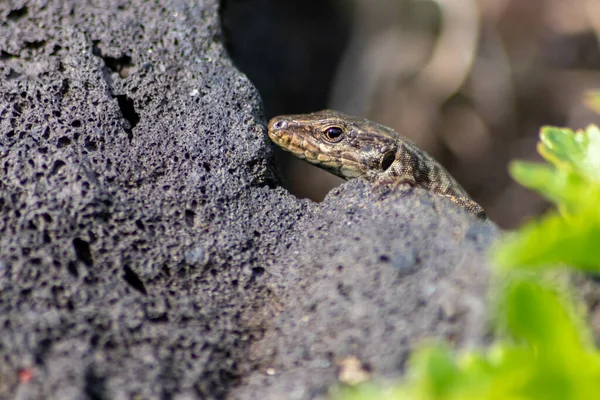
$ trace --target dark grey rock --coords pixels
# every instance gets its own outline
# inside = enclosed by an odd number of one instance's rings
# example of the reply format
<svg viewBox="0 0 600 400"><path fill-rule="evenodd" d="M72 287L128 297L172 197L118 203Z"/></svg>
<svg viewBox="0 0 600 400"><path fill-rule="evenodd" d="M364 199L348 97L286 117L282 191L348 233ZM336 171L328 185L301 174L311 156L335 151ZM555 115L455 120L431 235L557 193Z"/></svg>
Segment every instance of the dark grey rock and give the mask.
<svg viewBox="0 0 600 400"><path fill-rule="evenodd" d="M374 193L367 183L355 179L329 195L311 217L302 219L296 226L299 232L294 243L269 270L271 274L282 277L279 288L273 289L282 305L263 338L252 346L252 353L263 357L270 354L261 371L246 378L244 386L233 397L246 398L300 399L324 396L332 382L336 381L342 361L350 357L358 358L366 370L379 378L394 378L403 370L410 350L423 340L438 338L461 347L485 344L485 291L488 273L484 252L497 230L491 223L482 221L451 205L449 201L417 188L389 194Z"/></svg>
<svg viewBox="0 0 600 400"><path fill-rule="evenodd" d="M231 65L222 47L216 1L188 2L99 1L82 3L60 1L0 3L0 356L0 398L50 398L205 398L308 397L320 395L337 380L337 361L352 354L366 364L375 376L399 375L409 349L423 337L446 337L459 344L476 343L482 338L482 294L486 273L483 253L496 231L441 198L417 189L375 194L363 181L350 182L330 195L322 205L296 199L278 187L271 171L272 148L265 133L259 97L250 82Z"/></svg>

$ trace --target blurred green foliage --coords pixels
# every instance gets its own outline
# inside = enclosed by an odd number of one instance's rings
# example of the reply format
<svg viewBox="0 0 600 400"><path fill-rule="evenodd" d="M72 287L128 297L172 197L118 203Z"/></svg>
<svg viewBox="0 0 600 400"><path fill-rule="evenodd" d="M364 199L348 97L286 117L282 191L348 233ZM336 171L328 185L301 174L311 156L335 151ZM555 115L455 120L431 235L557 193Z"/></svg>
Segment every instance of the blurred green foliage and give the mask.
<svg viewBox="0 0 600 400"><path fill-rule="evenodd" d="M416 350L410 360L405 383L384 388L373 383L340 389L339 398L350 400L385 399L404 400L535 400L586 400L600 398L600 353L594 344L580 302L568 288L563 274L553 272L559 267L569 266L583 271L600 272L600 130L594 125L576 133L566 128L542 127L537 150L549 163L541 164L519 161L511 164L510 173L520 184L537 191L558 206L539 220L531 221L518 231L505 235L492 251L491 257L494 268L494 324L496 340L489 349L456 353L440 345L429 345ZM587 104L600 112L600 93L590 93L586 99Z"/></svg>
<svg viewBox="0 0 600 400"><path fill-rule="evenodd" d="M552 164L538 164L526 162L513 162L510 167L511 174L521 184L537 191L557 205L558 211L552 211L538 221L531 222L517 232L507 235L495 253L494 260L497 266L501 268L528 267L542 267L562 263L590 271L599 271L600 247L597 242L600 237L600 211L597 206L600 202L600 130L595 126L590 126L584 131L573 132L569 129L550 127L542 128L537 150Z"/></svg>
<svg viewBox="0 0 600 400"><path fill-rule="evenodd" d="M600 115L600 91L598 90L591 90L586 93L583 99L588 108L589 108Z"/></svg>

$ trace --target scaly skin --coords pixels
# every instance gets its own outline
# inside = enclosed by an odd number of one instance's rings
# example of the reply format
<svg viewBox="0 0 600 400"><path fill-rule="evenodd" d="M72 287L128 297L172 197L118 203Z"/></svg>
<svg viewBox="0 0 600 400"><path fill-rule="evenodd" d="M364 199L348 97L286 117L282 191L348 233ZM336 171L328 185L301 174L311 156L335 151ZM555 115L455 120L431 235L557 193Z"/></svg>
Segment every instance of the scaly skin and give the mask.
<svg viewBox="0 0 600 400"><path fill-rule="evenodd" d="M292 153L297 157L303 159L345 179L361 177L378 186L390 185L394 188L401 184L408 184L424 188L448 198L465 209L481 218L487 218L483 208L472 200L466 192L443 167L430 156L410 141L391 129L368 120L351 116L333 110L324 110L316 113L278 116L272 119L268 125L268 133L271 140L283 149Z"/></svg>

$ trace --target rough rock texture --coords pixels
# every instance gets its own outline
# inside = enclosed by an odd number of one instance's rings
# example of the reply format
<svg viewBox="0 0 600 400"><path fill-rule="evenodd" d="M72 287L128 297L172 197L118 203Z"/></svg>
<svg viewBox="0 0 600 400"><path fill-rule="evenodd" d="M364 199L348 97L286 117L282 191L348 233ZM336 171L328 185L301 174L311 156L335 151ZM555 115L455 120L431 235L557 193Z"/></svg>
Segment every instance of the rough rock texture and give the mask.
<svg viewBox="0 0 600 400"><path fill-rule="evenodd" d="M374 193L366 182L355 180L334 191L314 210L311 217L302 219L295 227L294 242L267 271L279 280L278 298L281 310L267 330L264 337L252 345L251 356L262 357L262 369L275 375L255 374L244 380L243 393L254 393L249 398L261 398L268 392L273 399L299 399L325 396L331 383L335 382L347 360L355 358L361 361L360 369L377 377L395 378L403 370L410 348L426 339L440 338L461 346L482 345L486 333L484 299L487 274L484 252L495 230L493 226L466 215L464 210L451 206L447 200L418 189L389 193Z"/></svg>
<svg viewBox="0 0 600 400"><path fill-rule="evenodd" d="M323 395L337 380L338 364L353 355L375 376L395 376L401 372L409 348L424 337L446 337L462 345L476 342L483 337L482 296L486 273L483 252L496 230L441 198L417 189L375 194L363 181L349 182L320 204L297 200L278 187L271 171L271 146L266 136L259 97L249 81L232 66L222 47L216 1L54 1L0 2L0 393L0 398L122 399L255 398L309 398Z"/></svg>

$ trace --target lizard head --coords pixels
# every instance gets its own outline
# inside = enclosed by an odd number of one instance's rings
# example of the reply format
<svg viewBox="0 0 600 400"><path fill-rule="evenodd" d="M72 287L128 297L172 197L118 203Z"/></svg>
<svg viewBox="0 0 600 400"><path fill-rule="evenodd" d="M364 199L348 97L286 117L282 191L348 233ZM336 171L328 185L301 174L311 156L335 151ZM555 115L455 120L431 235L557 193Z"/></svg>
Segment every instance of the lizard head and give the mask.
<svg viewBox="0 0 600 400"><path fill-rule="evenodd" d="M268 135L273 142L296 156L331 172L345 179L350 179L358 176L371 177L388 169L394 160L399 136L395 131L365 119L351 116L332 110L324 110L316 113L279 116L271 119L268 125Z"/></svg>

